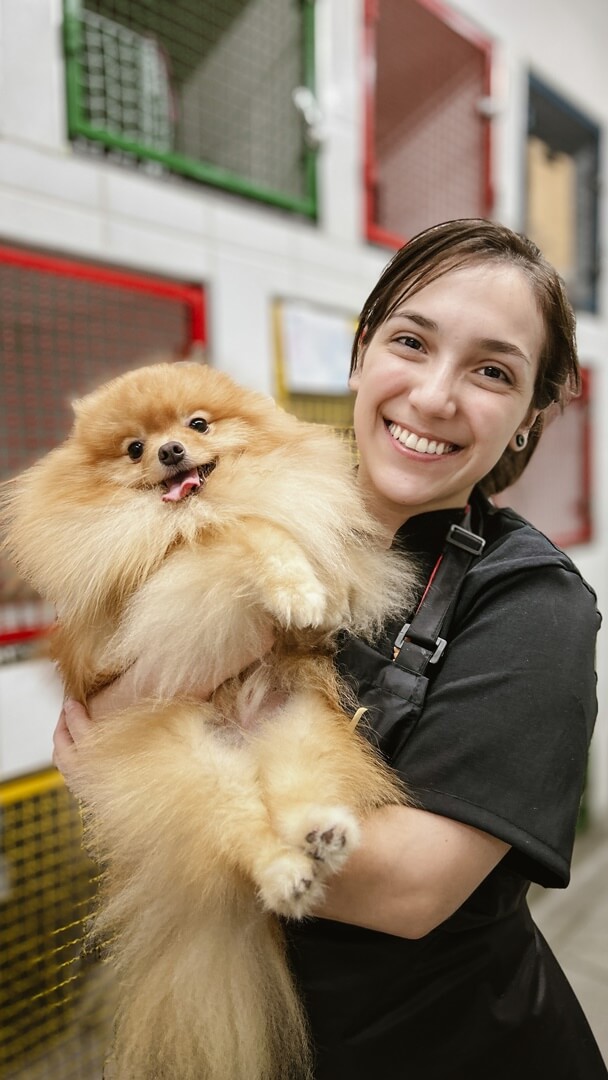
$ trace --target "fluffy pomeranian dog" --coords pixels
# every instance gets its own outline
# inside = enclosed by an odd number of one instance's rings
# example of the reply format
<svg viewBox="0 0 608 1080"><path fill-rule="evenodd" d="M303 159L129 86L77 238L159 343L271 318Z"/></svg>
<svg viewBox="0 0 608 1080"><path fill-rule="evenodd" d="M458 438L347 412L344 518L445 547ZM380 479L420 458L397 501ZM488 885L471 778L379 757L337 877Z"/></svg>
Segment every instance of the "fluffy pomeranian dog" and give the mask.
<svg viewBox="0 0 608 1080"><path fill-rule="evenodd" d="M407 605L414 577L362 503L347 446L324 428L298 421L261 394L240 388L230 377L196 362L159 363L124 374L74 403L75 423L68 440L3 488L4 547L22 575L57 608L58 623L51 636L52 653L70 695L83 701L135 664L140 695L137 704L100 723L80 742L71 786L82 803L87 844L104 871L91 933L105 944L116 971L118 995L110 1074L124 1080L291 1080L310 1076L306 1024L287 965L279 916L298 919L314 911L329 879L357 846L361 820L376 807L407 798L367 741L351 727L331 657L338 629L372 637L387 616ZM232 672L205 703L196 699L198 685L222 679Z"/></svg>

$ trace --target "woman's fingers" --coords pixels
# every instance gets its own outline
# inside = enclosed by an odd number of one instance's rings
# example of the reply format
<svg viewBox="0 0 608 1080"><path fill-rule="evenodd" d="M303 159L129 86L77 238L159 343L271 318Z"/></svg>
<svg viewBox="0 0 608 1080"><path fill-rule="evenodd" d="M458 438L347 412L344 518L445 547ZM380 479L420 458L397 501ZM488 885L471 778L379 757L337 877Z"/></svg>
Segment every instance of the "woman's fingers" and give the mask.
<svg viewBox="0 0 608 1080"><path fill-rule="evenodd" d="M53 734L53 749L54 747L53 759L55 762L55 753L61 753L65 749L73 746L73 741L66 723L65 710L66 709L62 708L56 727Z"/></svg>
<svg viewBox="0 0 608 1080"><path fill-rule="evenodd" d="M93 726L93 722L87 710L80 702L69 698L64 701L62 713L64 717L66 727L72 739L73 743L77 744L82 736L86 734Z"/></svg>
<svg viewBox="0 0 608 1080"><path fill-rule="evenodd" d="M69 770L69 766L75 749L75 745L66 722L65 708L63 708L53 734L53 744L52 763L65 777Z"/></svg>
<svg viewBox="0 0 608 1080"><path fill-rule="evenodd" d="M86 709L80 703L70 699L65 700L53 736L53 746L52 761L56 768L67 778L70 771L70 766L79 741L82 737L91 727L93 723Z"/></svg>

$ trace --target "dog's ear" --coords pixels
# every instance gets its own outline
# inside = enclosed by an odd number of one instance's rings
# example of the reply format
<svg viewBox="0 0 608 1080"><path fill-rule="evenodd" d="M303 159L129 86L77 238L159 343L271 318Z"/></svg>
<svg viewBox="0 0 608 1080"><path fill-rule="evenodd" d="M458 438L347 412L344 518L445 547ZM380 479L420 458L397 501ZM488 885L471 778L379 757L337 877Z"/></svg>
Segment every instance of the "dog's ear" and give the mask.
<svg viewBox="0 0 608 1080"><path fill-rule="evenodd" d="M83 399L71 399L70 405L74 414L77 419L82 411Z"/></svg>

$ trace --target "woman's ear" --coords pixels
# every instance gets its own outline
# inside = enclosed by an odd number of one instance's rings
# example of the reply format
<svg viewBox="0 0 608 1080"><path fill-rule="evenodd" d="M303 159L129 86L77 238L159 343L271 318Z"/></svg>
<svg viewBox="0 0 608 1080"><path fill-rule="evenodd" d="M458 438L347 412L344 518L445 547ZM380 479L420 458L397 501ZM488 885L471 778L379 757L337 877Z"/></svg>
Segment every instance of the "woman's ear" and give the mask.
<svg viewBox="0 0 608 1080"><path fill-rule="evenodd" d="M534 425L538 417L544 410L540 409L531 408L529 413L526 418L524 428L529 432Z"/></svg>
<svg viewBox="0 0 608 1080"><path fill-rule="evenodd" d="M360 346L358 352L357 360L348 381L348 385L351 390L356 392L359 389L361 373L363 364L365 349L364 347Z"/></svg>

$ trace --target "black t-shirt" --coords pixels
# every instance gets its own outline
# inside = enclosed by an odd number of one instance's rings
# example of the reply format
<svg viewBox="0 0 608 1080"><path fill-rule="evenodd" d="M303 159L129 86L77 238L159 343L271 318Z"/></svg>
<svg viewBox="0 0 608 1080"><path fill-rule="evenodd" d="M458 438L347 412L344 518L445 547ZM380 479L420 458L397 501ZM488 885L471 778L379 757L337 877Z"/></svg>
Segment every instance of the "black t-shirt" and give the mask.
<svg viewBox="0 0 608 1080"><path fill-rule="evenodd" d="M599 624L595 596L568 556L512 511L485 505L483 532L487 547L467 572L450 628L450 643L442 663L430 685L423 712L393 764L400 771L424 808L478 827L514 846L506 862L524 876L543 885L563 886L568 883L573 840L588 751L596 715L595 641Z"/></svg>
<svg viewBox="0 0 608 1080"><path fill-rule="evenodd" d="M415 941L324 920L287 925L291 961L307 1007L317 1054L316 1080L392 1080L422 1076L427 1080L495 1080L547 1076L555 1080L605 1080L608 1074L580 1009L562 973L530 917L525 900L530 879L545 885L566 885L589 744L596 712L594 654L599 619L593 593L568 557L511 510L496 509L479 497L475 502L487 546L466 574L451 620L448 647L440 664L431 673L423 709L407 713L392 765L401 773L422 808L480 828L512 845L510 852L455 914L423 939ZM399 542L419 556L430 570L449 526L463 512L441 511L412 519L399 535ZM393 626L378 648L391 658Z"/></svg>

